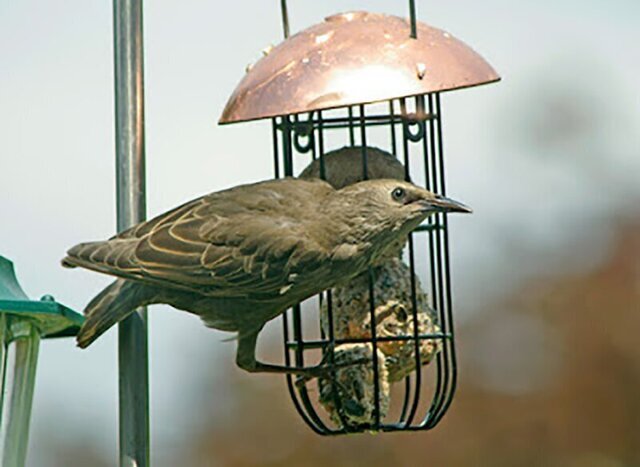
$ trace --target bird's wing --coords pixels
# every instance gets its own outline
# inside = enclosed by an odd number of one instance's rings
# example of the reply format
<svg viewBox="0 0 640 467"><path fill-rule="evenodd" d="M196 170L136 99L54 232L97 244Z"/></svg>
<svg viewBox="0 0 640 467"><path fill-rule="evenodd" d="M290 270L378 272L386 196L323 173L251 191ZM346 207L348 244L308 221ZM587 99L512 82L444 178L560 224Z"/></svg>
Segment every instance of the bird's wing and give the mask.
<svg viewBox="0 0 640 467"><path fill-rule="evenodd" d="M149 221L138 225L106 241L81 244L71 249L63 262L68 265L84 267L120 277L217 296L256 296L282 293L324 261L331 254L317 241L313 230L318 226L314 206L332 190L325 182L287 180L287 183L267 182L230 189L197 199Z"/></svg>

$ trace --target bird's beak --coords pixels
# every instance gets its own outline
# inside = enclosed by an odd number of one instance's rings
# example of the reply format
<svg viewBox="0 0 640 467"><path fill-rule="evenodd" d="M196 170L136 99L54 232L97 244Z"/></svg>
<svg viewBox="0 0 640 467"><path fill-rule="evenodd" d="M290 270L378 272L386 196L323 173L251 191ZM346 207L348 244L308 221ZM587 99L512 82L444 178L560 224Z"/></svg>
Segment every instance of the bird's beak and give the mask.
<svg viewBox="0 0 640 467"><path fill-rule="evenodd" d="M471 213L473 212L471 208L462 203L457 201L440 195L436 195L435 198L423 201L424 206L428 209L433 211L440 212L448 212Z"/></svg>

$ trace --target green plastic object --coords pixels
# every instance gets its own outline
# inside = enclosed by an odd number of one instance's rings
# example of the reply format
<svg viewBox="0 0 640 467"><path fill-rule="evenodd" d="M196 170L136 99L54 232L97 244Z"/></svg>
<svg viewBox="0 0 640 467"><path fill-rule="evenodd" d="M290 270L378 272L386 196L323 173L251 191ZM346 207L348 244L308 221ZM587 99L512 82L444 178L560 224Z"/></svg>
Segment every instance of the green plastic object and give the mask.
<svg viewBox="0 0 640 467"><path fill-rule="evenodd" d="M4 257L0 255L0 312L10 315L9 320L16 319L28 319L37 328L42 338L64 337L76 335L84 320L83 316L55 301L51 295L45 295L38 301L30 300L18 283L14 270L13 263Z"/></svg>
<svg viewBox="0 0 640 467"><path fill-rule="evenodd" d="M77 333L84 319L81 315L58 303L51 296L46 295L39 301L31 301L17 282L12 262L0 255L0 438L1 466L6 467L21 467L25 465L31 412L36 375L38 352L41 338L72 336ZM8 366L10 353L13 357L11 369Z"/></svg>

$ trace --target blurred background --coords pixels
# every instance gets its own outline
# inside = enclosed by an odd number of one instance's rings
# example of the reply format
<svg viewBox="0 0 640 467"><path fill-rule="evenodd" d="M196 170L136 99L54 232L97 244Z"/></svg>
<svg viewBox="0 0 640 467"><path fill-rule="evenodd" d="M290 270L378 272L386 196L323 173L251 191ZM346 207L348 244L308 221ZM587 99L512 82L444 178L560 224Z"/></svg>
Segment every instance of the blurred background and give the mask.
<svg viewBox="0 0 640 467"><path fill-rule="evenodd" d="M205 329L197 318L158 305L150 310L152 461L157 466L424 466L564 466L611 467L640 465L640 207L640 27L640 4L637 0L443 1L417 1L419 20L449 31L473 47L504 77L501 83L443 95L448 191L474 208L475 215L451 219L452 257L460 365L459 390L449 413L434 431L411 434L363 435L329 440L312 434L294 412L282 377L244 374L233 365L235 346L224 333ZM0 254L14 260L19 278L30 297L51 293L61 302L80 310L110 279L89 272L63 270L58 264L66 249L79 241L105 238L115 232L114 127L111 2L0 1ZM150 217L203 193L272 176L270 123L264 122L218 127L216 123L228 96L263 48L281 41L279 1L192 2L153 1L145 5L145 55L148 213ZM72 340L45 341L41 347L28 464L34 466L109 466L117 463L117 370L116 333L112 330L85 352L76 349ZM407 2L389 0L289 1L292 31L307 27L336 12L358 9L408 16ZM280 357L279 325L262 339L263 350Z"/></svg>

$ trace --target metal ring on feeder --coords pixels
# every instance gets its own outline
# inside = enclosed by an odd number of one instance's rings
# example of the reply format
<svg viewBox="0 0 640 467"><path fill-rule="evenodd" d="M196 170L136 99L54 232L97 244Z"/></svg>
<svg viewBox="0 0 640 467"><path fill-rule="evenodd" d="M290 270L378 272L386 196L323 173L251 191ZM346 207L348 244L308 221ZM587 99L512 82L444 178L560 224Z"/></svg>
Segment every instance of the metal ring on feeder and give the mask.
<svg viewBox="0 0 640 467"><path fill-rule="evenodd" d="M315 141L313 129L313 113L311 113L306 121L301 120L298 115L294 116L294 135L293 142L296 150L301 153L306 153L312 150L315 145ZM305 138L307 142L303 142Z"/></svg>

